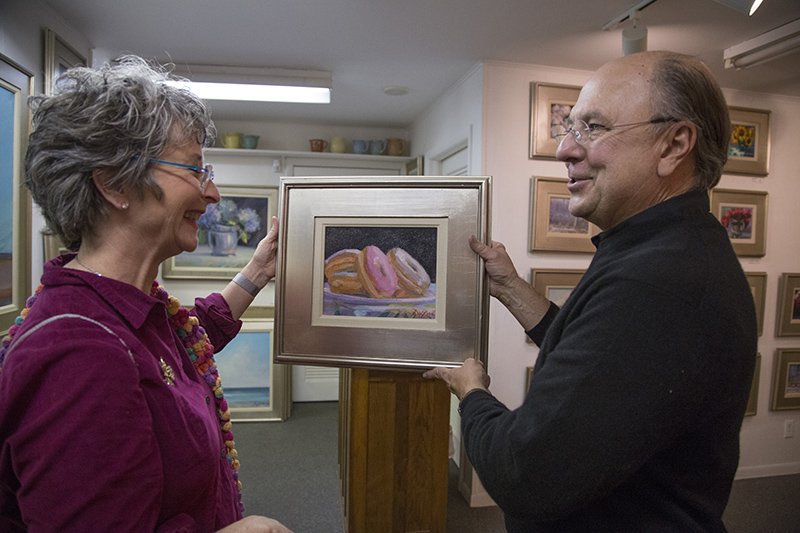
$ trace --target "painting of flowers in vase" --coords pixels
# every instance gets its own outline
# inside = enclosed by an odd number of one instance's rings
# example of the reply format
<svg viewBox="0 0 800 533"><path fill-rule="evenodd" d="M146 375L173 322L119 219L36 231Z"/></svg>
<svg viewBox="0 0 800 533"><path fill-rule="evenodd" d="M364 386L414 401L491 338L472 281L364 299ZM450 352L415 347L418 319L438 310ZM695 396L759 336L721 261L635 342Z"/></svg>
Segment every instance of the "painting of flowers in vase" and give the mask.
<svg viewBox="0 0 800 533"><path fill-rule="evenodd" d="M181 253L163 264L163 278L208 279L229 279L245 266L252 257L259 242L266 236L271 224L271 218L277 204L277 189L262 187L244 187L219 185L221 200L215 204L209 204L205 212L197 221L198 246L194 251Z"/></svg>

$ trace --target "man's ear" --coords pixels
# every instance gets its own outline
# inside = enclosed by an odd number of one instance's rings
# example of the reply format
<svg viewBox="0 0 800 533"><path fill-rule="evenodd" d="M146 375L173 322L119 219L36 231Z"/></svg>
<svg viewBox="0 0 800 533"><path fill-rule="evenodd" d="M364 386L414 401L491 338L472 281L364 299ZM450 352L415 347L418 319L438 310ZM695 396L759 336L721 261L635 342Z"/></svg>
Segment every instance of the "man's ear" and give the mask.
<svg viewBox="0 0 800 533"><path fill-rule="evenodd" d="M99 192L103 195L107 202L116 208L123 210L129 208L129 202L124 189L114 190L107 187L106 183L113 175L114 170L110 168L101 168L92 170L92 178L95 185Z"/></svg>
<svg viewBox="0 0 800 533"><path fill-rule="evenodd" d="M658 175L662 177L671 175L680 167L688 163L693 164L691 157L692 152L696 144L697 138L697 131L696 127L692 122L686 121L681 121L676 126L672 126L667 133L658 166Z"/></svg>

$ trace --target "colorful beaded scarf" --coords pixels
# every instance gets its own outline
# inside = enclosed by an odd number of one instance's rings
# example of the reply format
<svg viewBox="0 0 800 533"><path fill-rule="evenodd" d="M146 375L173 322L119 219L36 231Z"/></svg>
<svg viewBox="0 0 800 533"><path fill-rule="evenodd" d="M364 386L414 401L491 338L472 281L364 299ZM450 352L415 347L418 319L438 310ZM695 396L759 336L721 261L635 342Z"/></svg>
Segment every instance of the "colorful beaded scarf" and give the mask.
<svg viewBox="0 0 800 533"><path fill-rule="evenodd" d="M240 511L245 512L241 497L242 484L239 480L238 471L240 466L231 428L230 413L227 402L224 398L217 366L213 358L213 347L208 338L197 317L190 315L188 309L181 307L179 302L175 297L169 296L165 289L154 280L150 294L166 304L170 326L175 330L194 367L213 392L217 408L217 415L234 481L237 487L237 501ZM44 286L40 285L32 296L27 299L25 307L10 328L7 335L3 338L0 350L0 373L10 343ZM174 385L172 370L161 360L161 364L165 382L169 385Z"/></svg>

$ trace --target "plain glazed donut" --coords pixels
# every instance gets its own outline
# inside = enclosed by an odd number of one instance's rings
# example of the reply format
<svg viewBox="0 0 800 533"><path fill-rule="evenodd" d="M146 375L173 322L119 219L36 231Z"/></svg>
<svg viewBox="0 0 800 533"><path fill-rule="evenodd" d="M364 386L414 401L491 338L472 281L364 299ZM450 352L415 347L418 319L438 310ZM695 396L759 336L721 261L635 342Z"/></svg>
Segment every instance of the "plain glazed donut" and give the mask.
<svg viewBox="0 0 800 533"><path fill-rule="evenodd" d="M329 278L334 272L343 271L350 271L355 272L355 264L357 256L360 252L356 249L343 249L334 253L326 259L324 268L325 276Z"/></svg>
<svg viewBox="0 0 800 533"><path fill-rule="evenodd" d="M395 296L402 298L424 296L431 284L431 279L422 265L412 256L407 252L401 248L394 248L388 252L387 257L390 263L394 269L398 279L398 288Z"/></svg>
<svg viewBox="0 0 800 533"><path fill-rule="evenodd" d="M389 262L385 254L377 246L369 245L362 250L359 254L356 263L356 268L358 279L371 298L387 298L392 297L397 289L398 280L394 269Z"/></svg>
<svg viewBox="0 0 800 533"><path fill-rule="evenodd" d="M331 255L325 262L324 272L328 282L329 288L332 293L361 296L367 296L367 293L362 284L359 280L356 271L356 262L359 254L359 250L351 249L343 249Z"/></svg>

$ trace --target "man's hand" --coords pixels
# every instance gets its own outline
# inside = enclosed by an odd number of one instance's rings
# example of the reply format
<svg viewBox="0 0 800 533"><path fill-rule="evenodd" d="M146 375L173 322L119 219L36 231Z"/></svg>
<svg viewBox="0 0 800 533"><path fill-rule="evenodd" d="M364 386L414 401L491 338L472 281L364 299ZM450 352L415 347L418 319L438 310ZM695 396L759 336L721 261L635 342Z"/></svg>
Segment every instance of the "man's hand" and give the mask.
<svg viewBox="0 0 800 533"><path fill-rule="evenodd" d="M545 315L550 306L550 300L535 291L532 286L518 275L511 259L502 243L493 241L491 247L478 240L475 236L470 236L469 243L471 249L483 259L486 271L489 277L489 284L490 294L496 298L508 309L526 331L538 324Z"/></svg>
<svg viewBox="0 0 800 533"><path fill-rule="evenodd" d="M431 379L441 379L445 382L452 393L461 401L466 394L471 390L476 389L480 389L488 391L490 383L490 378L486 373L483 363L473 358L469 358L464 361L463 366L456 368L449 368L439 367L426 371L423 375L424 378Z"/></svg>
<svg viewBox="0 0 800 533"><path fill-rule="evenodd" d="M482 258L484 262L486 270L490 280L490 294L499 298L500 293L504 291L512 290L519 277L512 261L503 244L492 240L491 248L479 240L474 235L469 238L469 244L472 250Z"/></svg>

